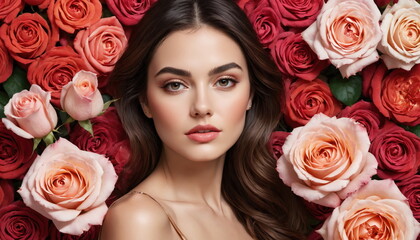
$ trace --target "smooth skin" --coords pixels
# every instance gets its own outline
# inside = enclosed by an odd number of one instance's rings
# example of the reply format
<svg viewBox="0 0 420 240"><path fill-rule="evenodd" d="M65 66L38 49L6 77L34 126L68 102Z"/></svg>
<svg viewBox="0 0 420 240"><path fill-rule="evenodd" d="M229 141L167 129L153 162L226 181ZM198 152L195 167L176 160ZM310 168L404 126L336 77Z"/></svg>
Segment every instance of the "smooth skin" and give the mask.
<svg viewBox="0 0 420 240"><path fill-rule="evenodd" d="M247 111L252 103L251 89L246 61L240 47L229 37L222 32L206 25L197 28L184 30L171 33L157 48L148 69L147 102L141 102L143 110L147 116L153 120L157 131L163 143L162 153L157 169L133 190L149 193L167 210L186 237L191 240L204 239L208 240L233 239L247 240L252 239L233 214L232 210L221 195L221 181L226 152L236 142L243 130ZM103 223L102 239L145 239L149 240L180 239L160 206L147 196L138 194L127 194L111 206ZM185 134L198 125L211 125L220 130L215 139L207 142L194 141Z"/></svg>

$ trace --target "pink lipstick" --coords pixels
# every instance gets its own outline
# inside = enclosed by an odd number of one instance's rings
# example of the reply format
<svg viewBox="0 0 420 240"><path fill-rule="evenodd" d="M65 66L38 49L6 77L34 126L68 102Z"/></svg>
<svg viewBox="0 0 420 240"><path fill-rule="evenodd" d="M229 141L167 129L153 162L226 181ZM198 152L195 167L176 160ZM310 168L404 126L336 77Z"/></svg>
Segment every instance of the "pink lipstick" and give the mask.
<svg viewBox="0 0 420 240"><path fill-rule="evenodd" d="M213 140L218 136L221 131L217 128L211 125L199 125L191 129L186 133L185 134L188 138L196 142L201 143L205 143L209 142Z"/></svg>

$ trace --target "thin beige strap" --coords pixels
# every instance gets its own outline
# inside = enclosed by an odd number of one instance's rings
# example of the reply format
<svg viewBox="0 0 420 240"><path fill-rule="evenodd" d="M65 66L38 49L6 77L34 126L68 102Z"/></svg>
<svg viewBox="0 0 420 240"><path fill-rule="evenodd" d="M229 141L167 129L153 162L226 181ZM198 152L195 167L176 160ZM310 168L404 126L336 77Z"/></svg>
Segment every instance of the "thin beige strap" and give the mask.
<svg viewBox="0 0 420 240"><path fill-rule="evenodd" d="M150 195L144 192L133 190L131 192L144 195L147 196L158 204L162 209L165 213L167 215L168 219L175 230L180 238L182 239L180 240L187 240L187 239L176 224L172 217L171 216L167 211L163 205L158 201Z"/></svg>

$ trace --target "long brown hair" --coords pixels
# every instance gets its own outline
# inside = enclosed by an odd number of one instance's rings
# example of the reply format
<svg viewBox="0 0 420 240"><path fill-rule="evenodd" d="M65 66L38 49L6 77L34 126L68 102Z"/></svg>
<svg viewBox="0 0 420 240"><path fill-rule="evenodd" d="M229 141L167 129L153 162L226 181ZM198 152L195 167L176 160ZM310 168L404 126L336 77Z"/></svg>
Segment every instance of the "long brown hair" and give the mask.
<svg viewBox="0 0 420 240"><path fill-rule="evenodd" d="M260 43L247 17L233 0L159 0L148 11L132 32L127 49L115 67L110 80L115 91L115 96L121 99L116 104L121 120L129 137L132 151L131 159L126 168L126 174L131 175L130 188L134 187L147 177L157 166L162 146L152 121L145 116L140 105L140 99L145 100L147 85L147 69L156 48L171 32L208 25L220 30L230 36L241 48L247 60L253 97L252 107L247 113L245 126L243 132L235 145L227 152L222 181L222 194L250 235L257 239L302 239L305 228L304 215L298 201L287 187L281 182L275 169L276 161L268 151L267 144L270 135L279 123L283 89L280 75L275 65Z"/></svg>

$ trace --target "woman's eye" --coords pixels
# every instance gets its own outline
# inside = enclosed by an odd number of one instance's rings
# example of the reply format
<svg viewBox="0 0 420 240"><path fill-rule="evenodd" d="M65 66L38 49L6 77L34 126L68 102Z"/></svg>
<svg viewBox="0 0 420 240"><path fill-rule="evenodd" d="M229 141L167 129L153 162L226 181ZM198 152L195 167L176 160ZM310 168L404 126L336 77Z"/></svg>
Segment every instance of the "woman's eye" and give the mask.
<svg viewBox="0 0 420 240"><path fill-rule="evenodd" d="M221 78L223 79L219 79L216 83L216 86L226 88L234 86L234 85L238 82L230 78Z"/></svg>
<svg viewBox="0 0 420 240"><path fill-rule="evenodd" d="M175 92L175 91L179 91L185 88L185 85L179 82L170 82L166 84L165 84L163 88L168 91Z"/></svg>

